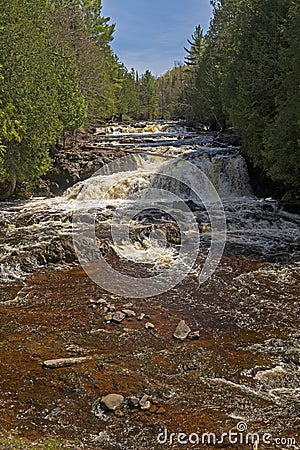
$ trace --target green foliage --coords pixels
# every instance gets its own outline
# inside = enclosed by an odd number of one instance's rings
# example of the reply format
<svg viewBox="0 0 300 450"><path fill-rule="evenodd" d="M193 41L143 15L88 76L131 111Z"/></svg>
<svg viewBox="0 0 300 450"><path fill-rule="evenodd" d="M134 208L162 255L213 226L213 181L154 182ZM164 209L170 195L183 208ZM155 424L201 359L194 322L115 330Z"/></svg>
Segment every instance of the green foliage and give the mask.
<svg viewBox="0 0 300 450"><path fill-rule="evenodd" d="M205 41L203 31L203 30L200 25L196 26L195 31L192 36L191 40L187 40L190 45L190 49L184 48L188 55L185 59L186 64L192 66L198 66L201 62L203 59L204 54L205 50Z"/></svg>
<svg viewBox="0 0 300 450"><path fill-rule="evenodd" d="M140 112L141 118L145 119L145 120L149 119L153 119L157 116L158 110L158 100L156 86L156 82L155 78L148 69L141 77L139 86L140 100Z"/></svg>
<svg viewBox="0 0 300 450"><path fill-rule="evenodd" d="M65 131L72 132L84 125L86 121L96 123L103 118L115 114L117 110L117 96L121 87L118 75L121 66L112 52L110 46L115 26L109 24L109 18L102 17L102 4L100 0L38 0L33 3L29 0L12 0L8 2L0 0L1 11L0 22L0 61L3 76L0 80L0 183L13 180L12 186L18 181L33 180L46 172L50 164L49 149Z"/></svg>
<svg viewBox="0 0 300 450"><path fill-rule="evenodd" d="M289 186L299 186L299 171L300 167L299 146L299 38L297 30L299 29L299 6L292 0L247 0L234 2L235 8L230 23L226 25L226 41L222 47L223 58L221 96L231 123L243 139L243 149L255 166L260 167L274 180L282 181ZM226 2L221 11L226 11Z"/></svg>
<svg viewBox="0 0 300 450"><path fill-rule="evenodd" d="M7 450L56 450L77 449L82 447L82 444L79 442L70 442L51 438L47 438L42 440L38 442L30 443L18 436L18 431L12 430L8 433L0 433L0 448Z"/></svg>
<svg viewBox="0 0 300 450"><path fill-rule="evenodd" d="M54 68L53 63L49 57L50 48L47 31L44 24L48 14L47 2L43 0L37 0L34 9L28 0L13 0L9 2L3 2L0 27L6 31L0 35L0 61L3 67L3 73L4 79L1 93L4 104L13 104L16 115L26 130L22 140L16 139L4 142L7 148L3 160L3 167L9 176L13 175L21 180L38 176L45 172L49 166L48 147L55 142L62 130L58 117L59 107L57 92L57 81L53 76Z"/></svg>
<svg viewBox="0 0 300 450"><path fill-rule="evenodd" d="M169 73L165 74L159 82L159 98L165 98L163 111L179 111L186 118L206 123L211 127L220 129L230 126L242 137L242 148L244 153L253 164L274 180L282 182L287 188L300 188L300 100L299 89L300 67L300 40L299 33L300 17L298 0L213 0L214 14L208 32L204 37L200 26L197 26L187 49L185 85L183 91L172 99L166 96L166 92L170 92L171 77Z"/></svg>
<svg viewBox="0 0 300 450"><path fill-rule="evenodd" d="M139 114L140 108L140 103L138 93L138 83L136 82L136 78L134 69L132 69L130 73L124 66L120 66L120 74L119 72L120 80L120 87L117 98L118 115L121 121L123 117L130 118L137 118Z"/></svg>
<svg viewBox="0 0 300 450"><path fill-rule="evenodd" d="M188 67L176 62L176 66L157 79L157 89L158 101L159 117L171 119L175 118L186 117L187 115L187 110L189 106L184 95L184 93L189 76Z"/></svg>
<svg viewBox="0 0 300 450"><path fill-rule="evenodd" d="M271 123L269 123L263 135L263 142L264 146L262 152L269 175L275 180L281 181L290 186L300 188L300 92L299 87L300 65L300 38L299 34L300 16L300 5L295 2L291 2L287 18L282 28L282 37L279 52L279 64L280 70L278 80L278 86L275 97L276 115Z"/></svg>

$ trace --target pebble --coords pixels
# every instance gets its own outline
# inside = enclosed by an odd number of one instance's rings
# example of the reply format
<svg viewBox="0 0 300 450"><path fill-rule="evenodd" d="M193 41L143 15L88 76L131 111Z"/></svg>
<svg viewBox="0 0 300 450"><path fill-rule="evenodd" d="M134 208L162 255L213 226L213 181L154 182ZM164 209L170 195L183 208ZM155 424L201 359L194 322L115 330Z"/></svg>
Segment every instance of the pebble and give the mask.
<svg viewBox="0 0 300 450"><path fill-rule="evenodd" d="M119 311L112 313L112 321L116 322L117 323L121 323L125 318L125 314L123 312Z"/></svg>
<svg viewBox="0 0 300 450"><path fill-rule="evenodd" d="M139 399L137 397L134 396L130 397L129 402L128 400L129 406L134 407L138 407L139 405Z"/></svg>
<svg viewBox="0 0 300 450"><path fill-rule="evenodd" d="M114 314L110 313L106 315L105 314L104 319L105 321L109 322L113 319L113 315Z"/></svg>
<svg viewBox="0 0 300 450"><path fill-rule="evenodd" d="M101 398L101 404L109 411L114 411L118 409L122 404L124 402L124 398L122 395L118 394L109 394Z"/></svg>
<svg viewBox="0 0 300 450"><path fill-rule="evenodd" d="M154 329L155 328L154 324L153 324L149 322L148 321L145 325L145 328L148 329Z"/></svg>
<svg viewBox="0 0 300 450"><path fill-rule="evenodd" d="M173 335L173 337L179 340L185 340L188 336L191 331L191 330L185 322L184 320L180 320Z"/></svg>
<svg viewBox="0 0 300 450"><path fill-rule="evenodd" d="M188 339L195 340L200 338L200 331L193 331L195 332L190 332L188 336Z"/></svg>
<svg viewBox="0 0 300 450"><path fill-rule="evenodd" d="M156 413L158 408L156 406L152 405L149 410L150 413Z"/></svg>
<svg viewBox="0 0 300 450"><path fill-rule="evenodd" d="M142 321L144 319L145 315L144 313L139 313L141 314L137 315L137 320Z"/></svg>
<svg viewBox="0 0 300 450"><path fill-rule="evenodd" d="M116 310L115 306L110 304L107 304L107 307L110 312L115 312Z"/></svg>
<svg viewBox="0 0 300 450"><path fill-rule="evenodd" d="M104 299L99 299L95 302L99 304L106 305L107 303L108 302Z"/></svg>
<svg viewBox="0 0 300 450"><path fill-rule="evenodd" d="M149 410L151 408L151 404L149 400L149 397L146 395L144 395L139 402L139 404L142 410Z"/></svg>
<svg viewBox="0 0 300 450"><path fill-rule="evenodd" d="M132 308L133 307L133 303L127 303L122 307L127 308Z"/></svg>
<svg viewBox="0 0 300 450"><path fill-rule="evenodd" d="M159 407L156 412L156 414L165 414L166 412L166 411L163 407Z"/></svg>
<svg viewBox="0 0 300 450"><path fill-rule="evenodd" d="M127 309L123 309L122 311L126 316L130 318L131 317L135 317L136 315L136 314L133 310Z"/></svg>
<svg viewBox="0 0 300 450"><path fill-rule="evenodd" d="M113 412L115 413L114 414L115 416L121 418L119 417L123 417L125 416L124 412L120 411L122 410L117 410Z"/></svg>

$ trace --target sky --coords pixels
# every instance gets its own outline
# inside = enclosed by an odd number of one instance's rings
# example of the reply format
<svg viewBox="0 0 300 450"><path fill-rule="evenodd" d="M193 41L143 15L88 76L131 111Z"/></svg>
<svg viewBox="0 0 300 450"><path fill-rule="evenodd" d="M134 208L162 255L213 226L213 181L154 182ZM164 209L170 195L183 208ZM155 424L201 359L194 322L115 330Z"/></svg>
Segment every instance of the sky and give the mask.
<svg viewBox="0 0 300 450"><path fill-rule="evenodd" d="M187 40L191 38L197 24L207 31L212 11L209 0L103 0L103 16L112 18L110 23L116 23L116 29L111 47L128 69L134 67L139 73L143 73L148 69L156 76L160 75L173 67L175 61L184 61L185 54L184 47L189 47Z"/></svg>

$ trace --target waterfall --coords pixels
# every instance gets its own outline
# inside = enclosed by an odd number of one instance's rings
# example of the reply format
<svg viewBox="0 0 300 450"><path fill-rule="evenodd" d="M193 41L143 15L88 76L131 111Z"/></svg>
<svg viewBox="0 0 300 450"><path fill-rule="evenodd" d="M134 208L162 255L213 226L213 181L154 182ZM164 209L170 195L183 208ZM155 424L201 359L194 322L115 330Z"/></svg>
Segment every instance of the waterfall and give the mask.
<svg viewBox="0 0 300 450"><path fill-rule="evenodd" d="M85 199L96 200L105 192L105 200L125 199L134 193L150 187L171 192L186 200L198 201L187 186L177 179L178 174L176 160L180 161L180 157L167 159L161 156L145 154L133 154L125 159L120 158L101 169L101 173L88 180L88 186L86 190ZM251 190L249 176L246 163L243 157L237 153L233 155L225 152L221 154L201 151L183 155L185 159L206 175L217 191L221 198L240 197L251 196ZM75 198L81 187L85 186L87 182L82 182L68 190L65 195L70 199ZM184 179L186 177L187 185L191 181L198 182L189 178L194 174L192 173L181 174ZM160 173L167 168L168 176L164 176ZM197 176L198 170L194 175Z"/></svg>

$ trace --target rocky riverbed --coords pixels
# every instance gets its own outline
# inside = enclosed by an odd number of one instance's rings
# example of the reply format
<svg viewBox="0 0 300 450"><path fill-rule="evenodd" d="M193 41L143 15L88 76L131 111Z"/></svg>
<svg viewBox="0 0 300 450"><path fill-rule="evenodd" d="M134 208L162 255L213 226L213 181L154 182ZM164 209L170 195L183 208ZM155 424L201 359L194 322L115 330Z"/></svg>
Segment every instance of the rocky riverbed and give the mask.
<svg viewBox="0 0 300 450"><path fill-rule="evenodd" d="M134 159L137 169L130 186L144 186L148 181L143 171L157 153L169 158L184 158L206 171L213 181L221 197L226 216L228 235L224 254L216 271L206 283L199 285L199 271L208 254L212 234L206 210L178 184L172 183L172 190L183 195L199 228L201 243L195 264L187 277L167 291L154 296L142 296L140 291L135 298L118 295L95 284L78 263L72 240L72 217L79 184L60 197L2 204L0 214L1 227L0 340L1 405L0 414L3 433L18 433L22 440L18 448L29 448L29 443L50 437L55 439L49 448L125 449L200 448L299 448L300 339L299 332L299 216L285 212L273 199L258 199L252 192L246 165L236 146L217 145L211 133L196 134L173 123L143 125L140 129L120 126L97 130L91 145L92 163L81 178L85 178L104 164L128 153L143 153L143 157ZM169 244L164 248L151 247L155 265L138 264L139 278L163 272L177 254L181 238L175 221L153 208L135 217L130 236L137 252L144 256L153 231L164 233ZM114 245L110 233L112 219L129 186L118 182L118 187L99 210L95 220L97 242L108 264L127 275L137 274L137 264L126 259L131 247ZM238 433L239 443L229 440L230 433ZM10 436L2 448L10 448L7 443L16 441ZM94 179L91 192L100 184Z"/></svg>

